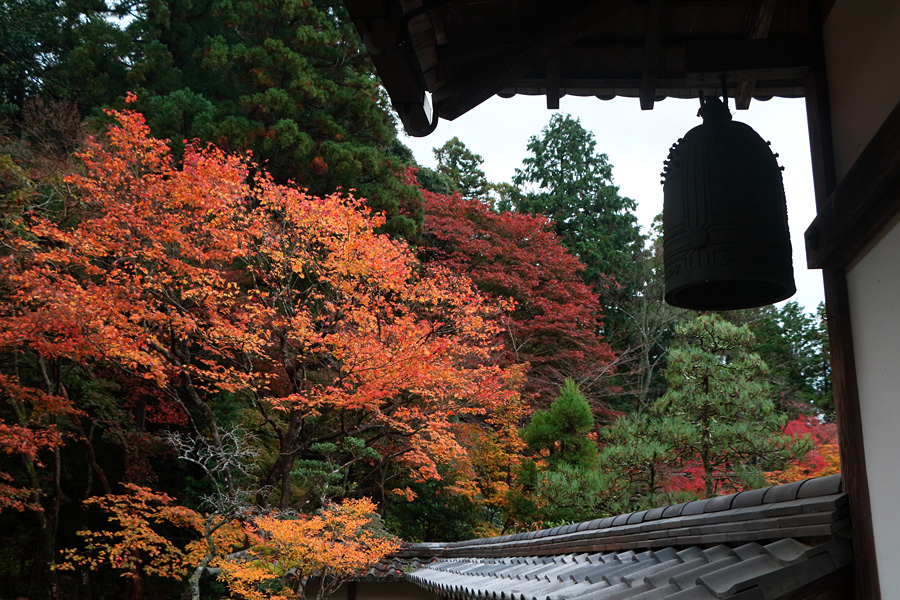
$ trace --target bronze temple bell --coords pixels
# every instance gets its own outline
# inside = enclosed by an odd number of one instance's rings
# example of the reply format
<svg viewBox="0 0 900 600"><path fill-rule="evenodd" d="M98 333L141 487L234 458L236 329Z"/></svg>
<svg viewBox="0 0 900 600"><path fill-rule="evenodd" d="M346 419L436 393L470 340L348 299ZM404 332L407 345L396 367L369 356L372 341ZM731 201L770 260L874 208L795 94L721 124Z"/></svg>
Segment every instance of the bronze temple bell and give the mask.
<svg viewBox="0 0 900 600"><path fill-rule="evenodd" d="M664 237L665 299L670 305L699 310L725 310L756 307L784 300L795 293L791 247L787 219L786 202L780 168L767 143L749 125L733 121L726 105L714 97L705 99L701 96L700 114L704 123L691 130L671 148L663 173L664 197L663 223Z"/></svg>

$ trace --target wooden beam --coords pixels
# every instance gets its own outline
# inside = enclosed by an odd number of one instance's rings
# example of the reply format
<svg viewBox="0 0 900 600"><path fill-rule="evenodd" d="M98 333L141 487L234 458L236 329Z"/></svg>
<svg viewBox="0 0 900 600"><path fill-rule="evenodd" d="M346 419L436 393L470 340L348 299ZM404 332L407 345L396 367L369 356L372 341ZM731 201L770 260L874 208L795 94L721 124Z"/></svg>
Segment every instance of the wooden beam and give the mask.
<svg viewBox="0 0 900 600"><path fill-rule="evenodd" d="M524 50L508 53L501 58L453 78L433 90L433 100L442 117L453 119L468 111L506 87L511 85L535 66L543 63L562 48L571 44L589 33L612 14L628 7L624 4L613 0L593 0L582 5L580 9L570 12L567 17L554 24L548 24L545 36Z"/></svg>
<svg viewBox="0 0 900 600"><path fill-rule="evenodd" d="M531 45L536 38L526 33L521 34L511 30L505 33L493 33L489 35L468 36L460 40L438 45L435 50L439 61L442 65L453 64L460 65L486 59L492 60L497 57L520 51Z"/></svg>
<svg viewBox="0 0 900 600"><path fill-rule="evenodd" d="M775 39L710 42L693 42L685 45L685 70L687 74L698 73L731 73L762 69L784 69L809 68L810 62L809 40L801 38L789 38L787 39Z"/></svg>
<svg viewBox="0 0 900 600"><path fill-rule="evenodd" d="M774 15L775 6L777 0L756 0L754 7L754 14L751 20L750 28L748 38L752 40L767 39ZM744 110L749 108L755 86L755 80L751 79L744 79L738 82L735 93L735 102L737 110Z"/></svg>
<svg viewBox="0 0 900 600"><path fill-rule="evenodd" d="M823 269L826 315L832 370L832 381L840 451L843 490L849 495L854 557L853 600L881 600L876 556L862 421L860 408L849 301L845 271L827 263ZM822 210L835 190L836 180L833 139L831 131L831 110L822 37L823 16L816 1L807 2L810 40L811 71L805 82L812 163L817 209Z"/></svg>
<svg viewBox="0 0 900 600"><path fill-rule="evenodd" d="M823 205L806 233L808 268L821 268L827 263L843 269L869 244L875 239L884 225L900 213L900 103L898 103L859 156L849 171Z"/></svg>
<svg viewBox="0 0 900 600"><path fill-rule="evenodd" d="M727 72L730 77L752 79L757 82L756 89L773 87L797 89L797 96L802 95L803 81L809 70L809 53L804 39L770 40L738 41L732 44L713 42L692 42L688 44L661 44L659 52L691 57L687 63L688 73L683 67L677 71L656 71L655 95L664 94L666 89L691 89L684 97L695 97L697 89L720 89L720 73ZM571 89L595 89L590 95L600 94L638 96L644 81L637 65L629 72L628 65L602 58L623 56L623 50L640 51L642 44L626 42L600 44L591 42L563 49L560 57L561 63L570 58L573 52L591 52L601 62L615 63L616 72L593 73L586 77L570 71L561 76L560 87ZM444 118L452 120L476 105L470 106L472 96L460 87L463 78L471 81L475 77L470 69L444 83L433 96L436 111ZM525 88L528 94L546 93L547 78L544 60L531 65L519 78L489 79L484 82L493 92L507 97L523 92L518 90ZM518 52L505 52L486 57L479 62L489 65L505 61L510 54L522 54L524 47Z"/></svg>
<svg viewBox="0 0 900 600"><path fill-rule="evenodd" d="M547 60L547 81L546 90L547 108L553 110L558 110L560 106L560 63L558 55Z"/></svg>
<svg viewBox="0 0 900 600"><path fill-rule="evenodd" d="M650 0L647 9L647 17L645 39L642 58L641 80L639 94L641 110L652 110L655 100L655 95L658 65L659 61L659 49L661 42L661 20L663 0Z"/></svg>

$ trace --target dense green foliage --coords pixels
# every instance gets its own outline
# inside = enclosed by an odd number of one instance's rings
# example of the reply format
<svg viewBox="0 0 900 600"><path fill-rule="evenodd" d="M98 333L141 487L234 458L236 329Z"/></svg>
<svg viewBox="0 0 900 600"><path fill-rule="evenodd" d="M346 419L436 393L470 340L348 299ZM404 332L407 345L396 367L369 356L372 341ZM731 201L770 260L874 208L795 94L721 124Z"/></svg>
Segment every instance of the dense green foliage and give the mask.
<svg viewBox="0 0 900 600"><path fill-rule="evenodd" d="M143 111L157 136L171 139L177 149L194 137L229 151L249 151L281 183L292 181L318 195L353 189L376 211L386 213L385 231L407 238L415 237L422 218L420 194L401 178L404 166L390 151L397 142L395 124L368 58L341 2L280 0L253 2L238 0L149 0L138 4L77 2L18 0L0 14L0 31L8 34L18 53L0 65L11 76L0 90L7 112L19 113L30 98L76 100L84 116L121 103L127 90L138 93L137 109ZM115 19L126 16L126 25L120 26Z"/></svg>
<svg viewBox="0 0 900 600"><path fill-rule="evenodd" d="M830 355L824 315L824 304L819 305L815 314L809 314L794 300L781 307L769 306L761 308L749 323L757 341L754 349L769 366L769 376L781 408L792 414L820 413L833 422L834 416L830 371Z"/></svg>
<svg viewBox="0 0 900 600"><path fill-rule="evenodd" d="M133 21L122 27L119 19L128 18L131 5L125 2L94 2L90 0L9 0L0 8L0 113L20 120L21 112L30 99L52 100L65 99L77 102L83 115L106 104L117 98L122 98L128 87L129 64L133 58L138 40L142 37L140 21Z"/></svg>
<svg viewBox="0 0 900 600"><path fill-rule="evenodd" d="M444 174L453 182L454 191L458 191L463 198L471 199L475 198L482 199L486 198L489 186L484 173L480 167L484 162L481 156L470 151L458 138L454 137L439 148L433 150L438 163L438 172Z"/></svg>
<svg viewBox="0 0 900 600"><path fill-rule="evenodd" d="M151 37L133 69L130 80L139 97L138 108L144 111L156 134L175 140L197 138L213 142L225 150L251 150L277 181L293 181L317 194L328 194L338 188L353 189L375 209L388 215L387 231L412 237L421 221L420 199L416 190L396 177L403 168L386 153L396 136L394 124L352 24L345 17L341 2L297 2L292 0L195 2L184 0L152 0L147 4L146 29Z"/></svg>
<svg viewBox="0 0 900 600"><path fill-rule="evenodd" d="M735 325L714 314L706 314L677 327L678 343L670 349L665 375L668 386L666 393L642 412L620 420L608 433L609 445L604 449L603 462L609 469L622 469L624 479L636 487L631 494L654 495L678 470L697 484L686 483L680 487L699 490L705 498L760 482L762 471L774 469L805 449L779 434L788 419L777 411L765 377L768 367L752 349L755 341L748 327Z"/></svg>
<svg viewBox="0 0 900 600"><path fill-rule="evenodd" d="M700 460L703 470L705 496L710 497L736 483L742 469L759 467L773 460L790 456L790 451L785 452L786 441L772 433L780 431L787 419L776 412L768 387L762 377L767 370L765 363L751 351L754 339L748 328L734 326L713 314L702 316L678 328L677 333L683 343L671 350L666 371L667 393L658 401L657 413L673 420L672 432L662 436L680 456L695 456Z"/></svg>
<svg viewBox="0 0 900 600"><path fill-rule="evenodd" d="M598 448L593 433L595 423L591 409L575 382L567 378L549 409L534 411L529 424L520 432L534 458L520 464L516 486L510 491L507 519L522 526L531 527L566 523L589 519L603 509L607 496L605 490L610 481L597 467Z"/></svg>

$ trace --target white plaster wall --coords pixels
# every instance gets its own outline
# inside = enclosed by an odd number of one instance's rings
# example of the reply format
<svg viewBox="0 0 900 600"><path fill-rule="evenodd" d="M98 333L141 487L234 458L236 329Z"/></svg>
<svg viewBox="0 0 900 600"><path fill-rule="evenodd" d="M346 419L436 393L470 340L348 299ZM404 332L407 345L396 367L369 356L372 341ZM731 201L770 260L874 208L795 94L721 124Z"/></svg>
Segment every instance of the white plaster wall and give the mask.
<svg viewBox="0 0 900 600"><path fill-rule="evenodd" d="M887 116L900 100L900 3L896 0L838 0L830 12L823 31L831 107L837 177L842 178Z"/></svg>
<svg viewBox="0 0 900 600"><path fill-rule="evenodd" d="M900 555L900 439L900 225L895 225L848 273L849 296L860 404L879 577L883 600L900 600L900 569L897 562Z"/></svg>

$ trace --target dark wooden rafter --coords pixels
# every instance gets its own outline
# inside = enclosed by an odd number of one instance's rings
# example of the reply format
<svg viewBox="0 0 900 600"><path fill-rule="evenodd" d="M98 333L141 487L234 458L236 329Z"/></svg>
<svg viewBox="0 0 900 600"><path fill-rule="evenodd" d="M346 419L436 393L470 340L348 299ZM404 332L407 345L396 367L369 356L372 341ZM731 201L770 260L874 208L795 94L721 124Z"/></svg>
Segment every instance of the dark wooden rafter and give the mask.
<svg viewBox="0 0 900 600"><path fill-rule="evenodd" d="M548 59L546 69L547 77L547 87L546 92L547 104L547 108L553 110L559 109L561 93L560 88L560 62L558 56L553 56Z"/></svg>
<svg viewBox="0 0 900 600"><path fill-rule="evenodd" d="M816 217L806 232L807 260L809 268L821 268L828 264L844 269L877 237L884 225L900 214L900 103L898 103L857 159L851 168L820 208Z"/></svg>
<svg viewBox="0 0 900 600"><path fill-rule="evenodd" d="M563 20L546 27L544 36L536 40L520 51L506 53L487 64L447 80L432 91L435 106L439 107L440 115L451 120L463 114L515 82L537 65L543 64L563 48L572 44L591 32L601 20L623 8L622 3L609 0L594 0L583 5L580 9L568 14Z"/></svg>
<svg viewBox="0 0 900 600"><path fill-rule="evenodd" d="M536 37L536 34L528 35L522 31L511 31L502 33L487 33L481 36L475 35L468 36L462 41L455 41L439 45L436 50L440 62L444 65L451 64L461 65L520 51L531 45Z"/></svg>
<svg viewBox="0 0 900 600"><path fill-rule="evenodd" d="M777 0L757 0L754 5L750 23L748 40L760 40L768 37L774 15ZM755 86L755 79L743 79L736 85L735 96L735 105L738 110L744 110L748 109L752 98Z"/></svg>
<svg viewBox="0 0 900 600"><path fill-rule="evenodd" d="M722 73L736 74L744 78L758 79L762 73L781 71L801 80L808 71L810 63L809 45L807 40L799 38L789 39L742 40L728 41L701 41L691 42L685 45L685 68L688 77L697 73L715 74L716 78Z"/></svg>
<svg viewBox="0 0 900 600"><path fill-rule="evenodd" d="M663 0L650 0L647 9L647 19L645 41L643 50L641 76L639 95L641 110L652 110L655 101L658 65L659 61L659 50L661 43L661 19L663 8Z"/></svg>

